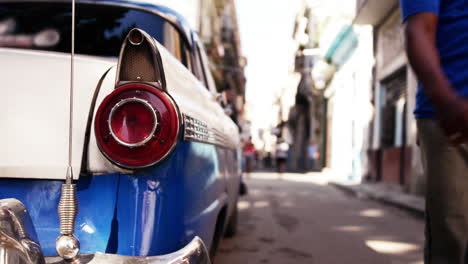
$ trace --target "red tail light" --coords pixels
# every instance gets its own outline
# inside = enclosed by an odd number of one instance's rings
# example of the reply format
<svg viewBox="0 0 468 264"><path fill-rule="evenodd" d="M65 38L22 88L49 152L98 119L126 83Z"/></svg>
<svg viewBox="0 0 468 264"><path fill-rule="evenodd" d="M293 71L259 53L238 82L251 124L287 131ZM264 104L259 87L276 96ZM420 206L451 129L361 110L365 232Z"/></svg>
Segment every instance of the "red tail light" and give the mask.
<svg viewBox="0 0 468 264"><path fill-rule="evenodd" d="M147 84L135 83L131 83L118 88L104 99L97 112L95 120L95 133L98 145L103 154L114 163L122 167L129 168L141 168L153 165L168 155L176 144L179 132L179 113L172 99L165 93Z"/></svg>

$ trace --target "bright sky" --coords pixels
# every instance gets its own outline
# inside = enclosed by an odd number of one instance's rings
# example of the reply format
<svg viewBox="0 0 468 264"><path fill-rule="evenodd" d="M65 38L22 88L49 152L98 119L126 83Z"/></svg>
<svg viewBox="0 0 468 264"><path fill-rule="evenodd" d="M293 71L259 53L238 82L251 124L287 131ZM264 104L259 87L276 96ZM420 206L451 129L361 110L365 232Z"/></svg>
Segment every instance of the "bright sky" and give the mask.
<svg viewBox="0 0 468 264"><path fill-rule="evenodd" d="M303 0L236 0L241 41L242 52L248 58L248 64L246 68L247 87L246 92L246 98L251 118L254 126L266 127L276 117L276 113L272 111L273 102L278 95L279 91L288 84L288 80L289 73L293 65L296 46L292 38L292 34L296 15L301 10Z"/></svg>
<svg viewBox="0 0 468 264"><path fill-rule="evenodd" d="M293 68L296 45L292 38L293 29L296 16L307 2L312 6L319 20L323 20L327 16L340 12L344 14L351 13L356 5L355 1L343 0L236 0L238 20L241 40L242 53L249 59L246 69L247 86L246 93L247 108L254 128L267 128L277 116L273 104L279 93L283 88L294 89L296 85L290 75Z"/></svg>

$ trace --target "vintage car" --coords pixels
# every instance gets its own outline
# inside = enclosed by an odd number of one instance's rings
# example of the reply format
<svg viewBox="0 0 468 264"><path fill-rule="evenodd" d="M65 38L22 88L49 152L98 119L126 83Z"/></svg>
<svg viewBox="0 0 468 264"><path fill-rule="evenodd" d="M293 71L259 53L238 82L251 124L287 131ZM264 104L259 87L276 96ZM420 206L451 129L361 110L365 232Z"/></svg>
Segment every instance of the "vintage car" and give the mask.
<svg viewBox="0 0 468 264"><path fill-rule="evenodd" d="M221 97L215 87L201 41L177 12L153 2L104 0L77 0L75 5L68 0L0 0L0 87L2 102L0 106L0 264L28 263L137 263L141 264L172 263L209 263L223 235L234 235L237 221L237 202L241 177L238 128L225 113Z"/></svg>

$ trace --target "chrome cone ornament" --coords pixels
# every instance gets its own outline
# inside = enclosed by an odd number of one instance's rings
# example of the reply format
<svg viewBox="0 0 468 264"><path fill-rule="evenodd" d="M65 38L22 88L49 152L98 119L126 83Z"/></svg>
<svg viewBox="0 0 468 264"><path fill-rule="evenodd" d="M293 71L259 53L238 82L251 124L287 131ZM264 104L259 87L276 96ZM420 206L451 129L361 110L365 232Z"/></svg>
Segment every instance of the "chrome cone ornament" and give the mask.
<svg viewBox="0 0 468 264"><path fill-rule="evenodd" d="M58 209L60 222L60 231L62 235L56 239L56 248L58 255L67 260L73 259L77 257L80 249L80 244L78 240L73 236L75 224L75 220L78 212L78 207L76 195L76 185L70 183L73 177L71 175L72 173L71 166L68 171L67 179L67 183L62 185L62 191Z"/></svg>
<svg viewBox="0 0 468 264"><path fill-rule="evenodd" d="M63 234L56 239L56 248L58 255L62 257L65 260L72 260L78 257L80 249L80 244L77 238L72 234L74 233L75 221L78 211L78 206L76 192L76 185L72 184L73 180L72 155L73 105L74 72L75 26L75 0L72 0L72 32L71 55L70 89L69 102L70 106L69 111L69 141L68 166L65 184L62 185L60 203L59 201L58 212L60 220L60 233Z"/></svg>
<svg viewBox="0 0 468 264"><path fill-rule="evenodd" d="M70 260L75 259L78 255L80 248L80 244L78 240L72 235L61 235L56 241L56 248L57 252L60 256L66 260Z"/></svg>

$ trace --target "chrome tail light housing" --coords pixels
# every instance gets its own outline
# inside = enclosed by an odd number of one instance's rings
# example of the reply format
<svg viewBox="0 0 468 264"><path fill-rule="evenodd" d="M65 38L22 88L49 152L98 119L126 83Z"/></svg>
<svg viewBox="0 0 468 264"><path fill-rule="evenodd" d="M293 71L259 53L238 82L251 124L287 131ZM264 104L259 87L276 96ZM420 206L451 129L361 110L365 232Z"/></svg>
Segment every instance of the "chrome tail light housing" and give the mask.
<svg viewBox="0 0 468 264"><path fill-rule="evenodd" d="M171 96L167 93L165 77L161 56L155 40L145 32L139 29L132 29L127 36L121 48L117 70L116 89L103 100L96 113L94 124L96 138L99 149L111 162L123 168L132 169L144 168L155 164L169 155L176 145L179 135L181 118L177 106Z"/></svg>
<svg viewBox="0 0 468 264"><path fill-rule="evenodd" d="M166 157L174 148L179 137L180 123L180 117L177 107L171 97L166 93L148 84L140 83L127 83L117 89L105 98L99 107L95 119L95 133L99 149L109 160L120 167L132 169L148 167L155 164Z"/></svg>

